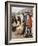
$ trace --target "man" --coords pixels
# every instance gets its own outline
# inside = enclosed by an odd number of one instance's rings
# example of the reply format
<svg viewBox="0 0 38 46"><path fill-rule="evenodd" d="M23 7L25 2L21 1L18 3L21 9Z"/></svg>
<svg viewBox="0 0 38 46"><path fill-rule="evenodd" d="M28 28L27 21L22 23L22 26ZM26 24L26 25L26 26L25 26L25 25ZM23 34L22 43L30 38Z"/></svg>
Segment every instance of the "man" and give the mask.
<svg viewBox="0 0 38 46"><path fill-rule="evenodd" d="M32 36L32 14L31 16L29 12L27 15L26 27L27 25L27 34L28 36Z"/></svg>

